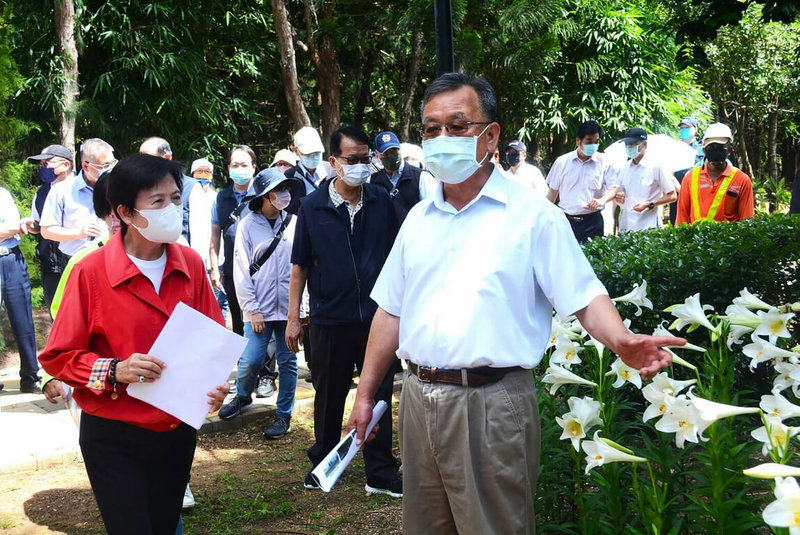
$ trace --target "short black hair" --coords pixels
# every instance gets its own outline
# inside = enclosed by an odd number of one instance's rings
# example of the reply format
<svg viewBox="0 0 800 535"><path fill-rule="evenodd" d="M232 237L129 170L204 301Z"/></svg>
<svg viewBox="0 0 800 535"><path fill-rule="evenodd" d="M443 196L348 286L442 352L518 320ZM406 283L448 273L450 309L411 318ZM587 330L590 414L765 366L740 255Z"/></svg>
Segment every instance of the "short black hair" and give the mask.
<svg viewBox="0 0 800 535"><path fill-rule="evenodd" d="M112 211L112 209L107 197L107 182L110 171L104 171L98 178L93 188L93 206L95 214L97 217L102 219L110 215Z"/></svg>
<svg viewBox="0 0 800 535"><path fill-rule="evenodd" d="M243 144L235 145L228 151L226 158L226 167L229 167L231 162L233 153L238 150L246 152L251 158L253 165L256 166L256 155L253 149L247 145Z"/></svg>
<svg viewBox="0 0 800 535"><path fill-rule="evenodd" d="M582 140L585 137L592 134L597 134L602 137L603 133L603 129L597 121L589 120L584 122L578 127L577 134L577 138Z"/></svg>
<svg viewBox="0 0 800 535"><path fill-rule="evenodd" d="M433 97L438 94L457 90L465 86L469 86L477 93L480 110L485 121L495 122L497 119L497 114L498 102L496 93L490 83L483 77L475 77L463 72L452 72L441 75L437 78L426 88L420 110L421 117L422 117L426 103Z"/></svg>
<svg viewBox="0 0 800 535"><path fill-rule="evenodd" d="M341 156L341 145L342 137L345 137L366 145L370 149L372 149L371 139L370 138L365 131L358 127L352 126L343 126L332 133L330 140L330 151L332 156Z"/></svg>
<svg viewBox="0 0 800 535"><path fill-rule="evenodd" d="M182 184L183 169L181 165L174 161L146 154L132 154L124 158L117 163L109 174L107 184L107 199L114 212L120 220L121 229L124 235L127 228L126 224L119 215L117 208L120 204L131 211L135 208L136 199L140 191L152 188L167 175L171 175L180 191Z"/></svg>

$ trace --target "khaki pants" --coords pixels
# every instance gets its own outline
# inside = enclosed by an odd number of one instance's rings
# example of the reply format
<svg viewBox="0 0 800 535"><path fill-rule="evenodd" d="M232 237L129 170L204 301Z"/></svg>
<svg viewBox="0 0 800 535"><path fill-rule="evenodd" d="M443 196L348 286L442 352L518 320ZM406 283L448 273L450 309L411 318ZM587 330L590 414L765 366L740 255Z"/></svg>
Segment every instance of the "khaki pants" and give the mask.
<svg viewBox="0 0 800 535"><path fill-rule="evenodd" d="M539 465L540 441L540 420L531 370L510 372L501 381L479 388L422 382L414 375L408 375L402 390L399 412L399 429L403 462L403 532L414 535L458 533L462 535L519 534L535 534L534 495Z"/></svg>

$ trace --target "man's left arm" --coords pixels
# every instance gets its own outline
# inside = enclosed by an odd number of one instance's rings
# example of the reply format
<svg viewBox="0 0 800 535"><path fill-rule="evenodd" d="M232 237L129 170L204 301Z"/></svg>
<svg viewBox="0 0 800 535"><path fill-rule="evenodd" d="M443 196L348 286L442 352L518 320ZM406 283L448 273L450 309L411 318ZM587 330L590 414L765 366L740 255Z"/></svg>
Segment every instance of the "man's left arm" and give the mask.
<svg viewBox="0 0 800 535"><path fill-rule="evenodd" d="M607 295L601 295L596 297L585 307L575 313L582 326L597 340L619 356L626 365L638 369L645 380L649 379L671 363L671 357L669 353L662 349L663 346L684 345L687 341L682 338L659 336L653 336L631 333L624 325L613 303Z"/></svg>

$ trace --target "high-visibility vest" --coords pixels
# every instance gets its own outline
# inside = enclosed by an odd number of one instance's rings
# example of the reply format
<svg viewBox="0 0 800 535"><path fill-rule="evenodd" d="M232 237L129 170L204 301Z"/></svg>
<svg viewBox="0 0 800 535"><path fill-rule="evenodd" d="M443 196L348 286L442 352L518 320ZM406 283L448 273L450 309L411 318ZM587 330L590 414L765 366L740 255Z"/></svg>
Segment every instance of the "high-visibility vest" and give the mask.
<svg viewBox="0 0 800 535"><path fill-rule="evenodd" d="M701 168L697 167L692 170L691 183L691 195L693 210L693 222L702 221L714 221L717 213L727 192L732 181L738 170L734 168L729 176L724 177L722 182L705 216L701 214L701 210L699 196L699 176Z"/></svg>

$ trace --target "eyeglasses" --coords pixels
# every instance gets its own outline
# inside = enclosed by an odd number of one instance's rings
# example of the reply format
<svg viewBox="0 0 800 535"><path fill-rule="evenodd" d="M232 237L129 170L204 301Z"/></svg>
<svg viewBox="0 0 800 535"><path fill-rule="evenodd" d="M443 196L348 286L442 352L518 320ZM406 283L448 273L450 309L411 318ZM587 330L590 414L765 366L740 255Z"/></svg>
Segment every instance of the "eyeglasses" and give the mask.
<svg viewBox="0 0 800 535"><path fill-rule="evenodd" d="M446 131L448 136L466 136L469 129L475 125L487 125L492 124L492 122L474 121L455 121L455 122L443 125L439 125L434 123L423 125L419 131L422 139L430 139L439 136L443 128Z"/></svg>
<svg viewBox="0 0 800 535"><path fill-rule="evenodd" d="M101 164L89 162L86 164L96 170L101 174L112 169L119 162L115 158L113 161Z"/></svg>
<svg viewBox="0 0 800 535"><path fill-rule="evenodd" d="M367 164L371 163L372 159L372 155L370 154L366 156L353 156L345 158L341 156L334 156L334 158L344 161L347 165L363 164Z"/></svg>

